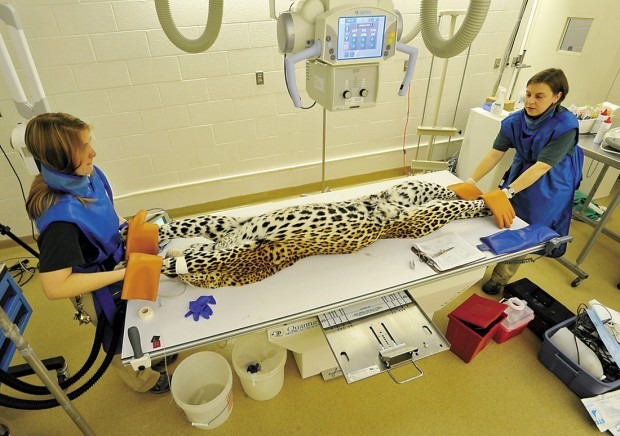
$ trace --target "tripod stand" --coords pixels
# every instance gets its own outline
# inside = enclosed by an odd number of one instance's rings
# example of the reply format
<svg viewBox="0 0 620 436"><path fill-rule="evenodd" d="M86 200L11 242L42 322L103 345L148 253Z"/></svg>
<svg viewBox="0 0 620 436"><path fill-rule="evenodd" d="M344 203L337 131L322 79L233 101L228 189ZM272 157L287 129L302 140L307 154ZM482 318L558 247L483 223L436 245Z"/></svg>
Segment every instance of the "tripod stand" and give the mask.
<svg viewBox="0 0 620 436"><path fill-rule="evenodd" d="M10 227L4 225L0 222L0 235L5 235L9 237L30 253L37 258L39 258L39 253L26 244L26 243L10 231Z"/></svg>

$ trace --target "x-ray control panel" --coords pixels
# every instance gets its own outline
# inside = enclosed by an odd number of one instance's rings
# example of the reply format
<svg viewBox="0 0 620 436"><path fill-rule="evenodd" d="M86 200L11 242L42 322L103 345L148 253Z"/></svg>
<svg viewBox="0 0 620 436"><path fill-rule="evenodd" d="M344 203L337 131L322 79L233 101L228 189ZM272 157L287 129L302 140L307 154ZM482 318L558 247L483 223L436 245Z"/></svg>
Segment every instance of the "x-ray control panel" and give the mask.
<svg viewBox="0 0 620 436"><path fill-rule="evenodd" d="M319 58L322 61L332 65L360 64L378 62L394 55L396 40L398 20L396 14L378 9L371 9L363 11L349 9L332 11L317 18L317 39L322 41L324 49Z"/></svg>

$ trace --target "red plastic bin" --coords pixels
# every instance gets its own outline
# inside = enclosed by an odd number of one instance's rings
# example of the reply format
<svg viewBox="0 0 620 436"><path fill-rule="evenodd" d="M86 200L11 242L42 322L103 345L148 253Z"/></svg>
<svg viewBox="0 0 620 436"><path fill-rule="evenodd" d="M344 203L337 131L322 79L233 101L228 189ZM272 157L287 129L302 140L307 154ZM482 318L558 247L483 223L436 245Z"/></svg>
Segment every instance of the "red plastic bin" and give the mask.
<svg viewBox="0 0 620 436"><path fill-rule="evenodd" d="M473 294L463 303L448 315L449 319L446 335L446 339L451 343L451 350L465 362L468 363L482 350L495 335L500 324L506 317L505 311L506 307L504 304Z"/></svg>

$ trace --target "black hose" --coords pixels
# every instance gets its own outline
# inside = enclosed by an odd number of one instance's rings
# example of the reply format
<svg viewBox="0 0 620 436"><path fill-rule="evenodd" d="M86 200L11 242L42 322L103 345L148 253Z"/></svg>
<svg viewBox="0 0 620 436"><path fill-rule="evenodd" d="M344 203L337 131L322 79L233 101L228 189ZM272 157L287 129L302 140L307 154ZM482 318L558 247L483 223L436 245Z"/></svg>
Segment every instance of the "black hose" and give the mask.
<svg viewBox="0 0 620 436"><path fill-rule="evenodd" d="M89 371L100 353L104 324L103 320L97 324L96 331L92 347L88 358L80 370L74 375L68 379L58 384L64 390L65 390L76 382L88 371ZM0 383L4 384L18 391L32 395L50 395L49 389L45 386L42 386L30 384L19 379L4 371L0 370Z"/></svg>
<svg viewBox="0 0 620 436"><path fill-rule="evenodd" d="M101 365L89 380L80 387L66 395L71 400L77 398L93 386L101 377L106 371L115 355L115 351L123 329L125 312L125 303L119 307L114 322L112 342ZM0 406L16 409L27 410L39 410L52 408L60 405L56 399L42 400L31 400L19 399L0 394ZM99 320L95 342L101 343L101 339L99 333L100 328L99 324L106 322L105 317L101 316ZM83 368L78 372L84 373ZM91 356L95 352L91 350Z"/></svg>

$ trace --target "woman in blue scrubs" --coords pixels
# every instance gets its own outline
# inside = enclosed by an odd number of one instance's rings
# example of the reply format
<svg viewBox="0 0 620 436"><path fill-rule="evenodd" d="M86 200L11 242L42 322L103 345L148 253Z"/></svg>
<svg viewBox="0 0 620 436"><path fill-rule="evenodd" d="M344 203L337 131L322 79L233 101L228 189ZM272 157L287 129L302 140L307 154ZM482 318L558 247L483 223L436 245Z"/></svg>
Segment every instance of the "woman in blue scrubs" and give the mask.
<svg viewBox="0 0 620 436"><path fill-rule="evenodd" d="M508 149L514 148L516 152L510 168L500 184L499 188L510 202L517 216L530 224L543 224L562 235L568 235L572 213L574 193L582 179L583 152L578 145L578 122L574 114L561 105L569 90L568 81L562 70L551 68L538 73L528 79L524 109L512 113L501 122L501 127L492 148L480 163L465 184L474 185L493 169L501 160ZM483 291L488 294L498 294L517 271L519 264L500 263L495 266L490 280L483 285ZM552 257L562 256L567 248L565 243L552 253ZM502 224L499 220L500 227L510 227L512 218ZM458 187L455 192L460 196Z"/></svg>
<svg viewBox="0 0 620 436"><path fill-rule="evenodd" d="M120 298L121 291L126 269L113 269L125 257L125 248L118 229L126 222L114 209L112 191L104 173L93 164L96 153L92 142L91 127L83 121L71 115L63 113L47 113L38 116L29 121L26 128L25 139L27 147L40 166L41 173L34 178L26 205L29 217L35 221L40 235L37 242L40 250L39 277L45 295L52 300L92 295L95 308L97 322L105 322L103 343L105 350L109 349L116 313L124 303ZM112 363L125 383L132 389L139 392L163 393L169 390L169 377L161 365L139 371L122 366L120 357L116 356Z"/></svg>

